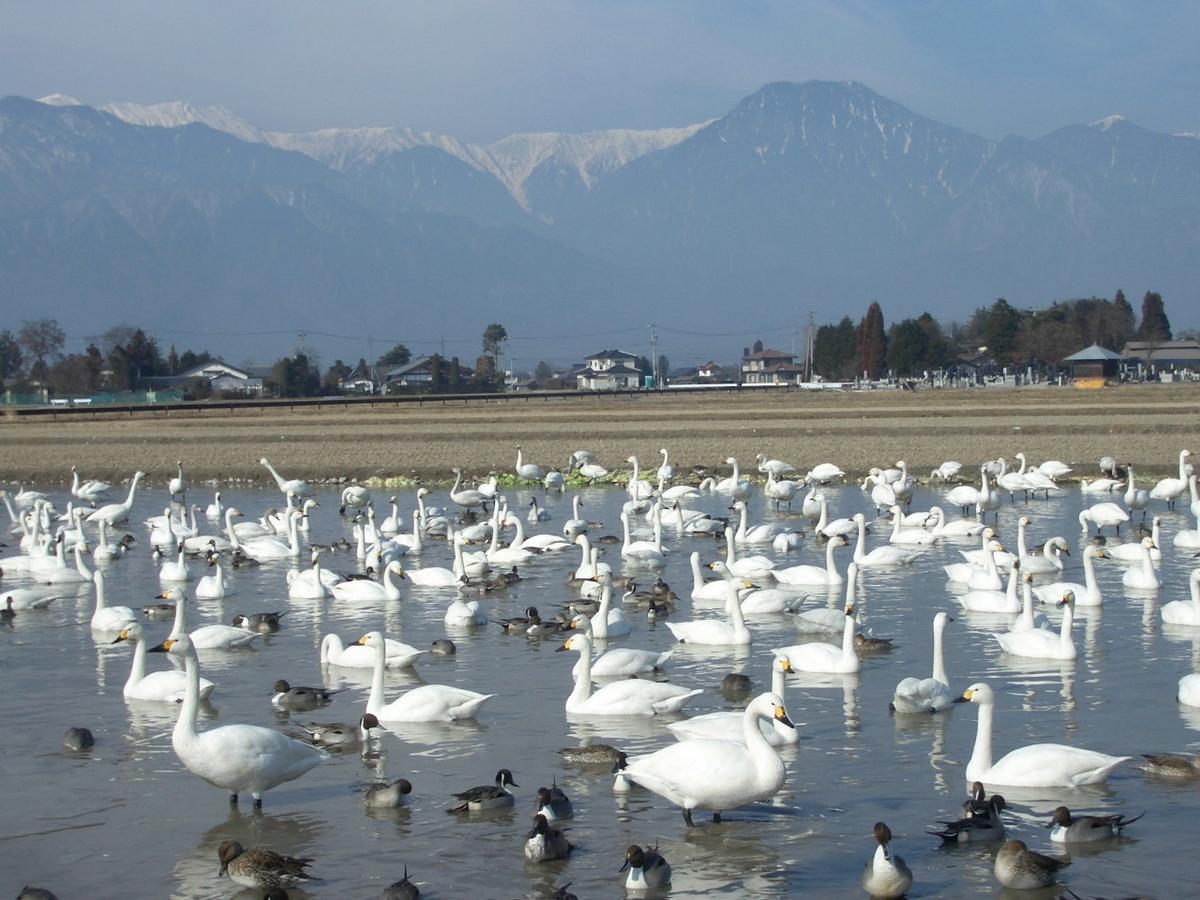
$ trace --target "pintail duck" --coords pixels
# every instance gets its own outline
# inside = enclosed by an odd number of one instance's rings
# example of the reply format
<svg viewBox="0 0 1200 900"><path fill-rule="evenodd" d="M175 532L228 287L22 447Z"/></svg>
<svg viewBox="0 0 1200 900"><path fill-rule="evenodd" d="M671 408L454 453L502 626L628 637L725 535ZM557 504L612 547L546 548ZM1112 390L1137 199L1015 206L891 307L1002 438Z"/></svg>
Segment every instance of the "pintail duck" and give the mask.
<svg viewBox="0 0 1200 900"><path fill-rule="evenodd" d="M313 878L303 870L312 860L308 858L295 858L262 848L245 849L236 841L225 841L220 846L218 854L221 862L220 875L228 874L232 881L240 885L267 890L293 887Z"/></svg>

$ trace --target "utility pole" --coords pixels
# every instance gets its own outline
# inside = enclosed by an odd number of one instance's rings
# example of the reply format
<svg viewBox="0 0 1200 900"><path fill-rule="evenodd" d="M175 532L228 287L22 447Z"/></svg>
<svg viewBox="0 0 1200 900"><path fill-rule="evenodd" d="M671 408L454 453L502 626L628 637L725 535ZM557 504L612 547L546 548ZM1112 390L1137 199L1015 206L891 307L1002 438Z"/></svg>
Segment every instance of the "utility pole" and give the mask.
<svg viewBox="0 0 1200 900"><path fill-rule="evenodd" d="M795 323L791 324L791 354L793 362L794 363L796 352L796 335L797 331Z"/></svg>
<svg viewBox="0 0 1200 900"><path fill-rule="evenodd" d="M649 323L651 351L652 377L655 389L659 386L658 356L656 346L656 338L655 323Z"/></svg>
<svg viewBox="0 0 1200 900"><path fill-rule="evenodd" d="M815 344L815 338L814 315L810 309L809 316L809 320L806 329L806 358L805 362L806 382L811 382L813 379L813 352Z"/></svg>

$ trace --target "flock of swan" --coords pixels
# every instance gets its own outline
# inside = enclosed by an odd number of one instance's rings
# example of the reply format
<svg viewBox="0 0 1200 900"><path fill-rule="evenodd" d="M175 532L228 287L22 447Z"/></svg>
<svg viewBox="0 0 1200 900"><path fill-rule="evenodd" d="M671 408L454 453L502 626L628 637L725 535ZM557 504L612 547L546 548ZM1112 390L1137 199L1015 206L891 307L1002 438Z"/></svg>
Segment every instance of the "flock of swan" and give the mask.
<svg viewBox="0 0 1200 900"><path fill-rule="evenodd" d="M370 687L355 722L308 726L301 735L247 723L200 728L199 712L219 686L202 675L206 652L235 654L263 646L286 624L286 610L239 615L233 624L192 622L201 601L222 599L235 591L234 570L277 562L290 565L275 592L292 603L329 603L360 611L366 623L388 604L443 604L446 629L469 636L498 622L504 632L547 642L579 656L561 690L565 716L662 718L662 747L640 755L599 744L579 751L613 770L614 792L647 791L679 809L689 829L696 811L722 814L774 799L788 778L782 750L803 745L787 703L790 674L855 675L872 655L893 647L862 627L864 576L924 568L938 547L958 547L958 561L944 565L947 598L929 610L933 655L932 673L907 676L894 687L890 715L934 717L963 702L978 707L975 744L963 774L979 787L963 818L937 833L952 841L1004 840L1004 798L984 790L1074 788L1103 782L1132 757L1058 743L1023 744L994 759L997 695L986 681L955 688L946 665L947 628L955 614L991 616L1001 654L1035 660L1074 660L1076 610L1103 605L1097 566L1120 566L1123 588L1152 593L1184 587L1163 583L1163 557L1191 558L1200 547L1200 497L1187 450L1180 452L1178 475L1138 489L1133 468L1102 459L1100 477L1083 480L1078 539L1033 534L1034 519L1022 513L1011 533L1002 533L997 512L1065 493L1070 467L1060 462L990 461L972 469L947 461L930 475L941 505L912 510L915 480L904 462L870 471L861 483L864 509L841 518L832 507L847 473L827 462L800 473L784 461L758 456L759 488L728 458L731 476L682 485L665 449L658 469L644 470L634 456L614 536L586 517L580 494L559 529L535 491L526 513L515 512L494 478L471 486L459 469L443 506L423 487L409 517L392 496L382 517L368 488L352 484L339 493L339 539L325 546L310 539L321 498L307 482L281 476L265 457L261 461L285 502L251 520L216 496L205 508L186 500L193 491L180 461L159 515L146 519L144 533L130 522L144 474L133 473L123 500L109 500L116 487L73 472L68 499L31 489L0 493L11 521L9 554L0 560L0 606L8 626L25 625L72 589L92 594L90 628L98 643L133 646L124 697L179 706L170 744L183 768L236 799L246 793L259 808L266 793L320 766L333 745L366 745L390 724L467 722L485 714L496 693L430 682L388 698L385 675L456 650L448 639L422 650L369 626L350 644L332 632L320 642L319 664L370 673ZM738 710L683 717L703 688L668 677L677 647L753 654L771 683ZM277 891L307 881L306 861L227 841L220 849L221 870L242 885ZM499 618L499 603L527 566L544 566L559 559L573 599L549 615L550 599L518 616ZM567 858L574 848L560 826L574 813L558 787L542 790L523 848L531 862ZM862 825L875 844L860 883L872 897L903 897L917 877L893 850L890 827ZM108 603L125 558L152 545L164 602L138 608ZM996 852L995 876L1007 888L1053 884L1060 864L1011 839ZM660 889L670 882L670 866L658 851L636 845L625 850L622 884L629 891ZM1049 839L1065 844L1113 837L1133 819L1075 816L1063 806ZM502 769L495 783L464 791L455 809L468 812L513 805L513 773ZM279 682L272 701L279 709L310 710L331 702L334 691ZM1164 624L1200 629L1199 567L1188 578L1189 598L1163 604ZM623 646L644 608L647 623L659 618L674 647L646 649ZM530 463L518 446L514 473L542 491L565 491L563 473ZM758 621L792 621L800 641L754 651ZM1186 503L1197 527L1176 531L1167 547L1159 515ZM692 584L672 590L660 576L673 554L686 554ZM592 480L609 474L591 453L576 451L565 468ZM373 785L367 801L402 805L413 785ZM1200 674L1187 674L1178 683L1178 703L1200 707ZM1176 757L1148 761L1155 772L1200 774ZM170 619L170 631L160 642L148 636L151 622ZM1071 549L1078 546L1083 582L1070 580ZM1079 743L1121 744L1116 735L1093 734ZM406 874L390 896L417 896ZM793 553L811 553L820 563L782 564ZM164 655L175 665L148 672L152 653ZM753 506L790 512L755 522ZM357 559L356 572L331 562L339 553ZM726 515L701 510L717 497ZM884 536L872 548L867 532Z"/></svg>

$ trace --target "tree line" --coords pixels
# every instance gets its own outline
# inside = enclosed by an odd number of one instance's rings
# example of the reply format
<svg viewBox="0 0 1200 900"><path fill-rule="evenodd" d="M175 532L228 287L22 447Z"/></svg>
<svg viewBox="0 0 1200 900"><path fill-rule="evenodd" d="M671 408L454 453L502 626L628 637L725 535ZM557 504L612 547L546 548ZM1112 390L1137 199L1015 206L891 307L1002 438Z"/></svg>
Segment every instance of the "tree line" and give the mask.
<svg viewBox="0 0 1200 900"><path fill-rule="evenodd" d="M919 376L925 372L953 367L962 357L985 356L1000 366L1057 365L1065 357L1095 343L1117 352L1130 340L1159 342L1172 340L1172 330L1160 293L1147 291L1142 301L1140 322L1121 289L1110 300L1095 297L1055 302L1045 309L1018 309L1003 298L975 310L966 321L943 324L927 312L886 326L880 304L873 301L857 324L847 315L837 323L820 326L814 336L813 369L823 379L843 381L864 375L875 380L889 373L898 376ZM1194 331L1180 336L1195 337Z"/></svg>

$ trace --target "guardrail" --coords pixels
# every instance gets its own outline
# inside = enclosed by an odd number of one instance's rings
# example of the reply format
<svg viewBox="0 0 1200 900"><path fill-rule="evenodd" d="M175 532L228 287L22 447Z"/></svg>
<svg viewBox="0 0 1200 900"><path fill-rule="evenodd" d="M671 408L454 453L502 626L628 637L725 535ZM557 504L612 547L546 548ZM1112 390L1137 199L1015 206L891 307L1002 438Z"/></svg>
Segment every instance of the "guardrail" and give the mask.
<svg viewBox="0 0 1200 900"><path fill-rule="evenodd" d="M22 418L34 417L67 418L124 415L131 417L140 413L159 413L166 416L176 413L188 413L256 411L286 409L368 407L418 405L446 405L475 402L503 402L606 399L677 395L684 392L678 388L667 387L654 389L621 389L604 391L552 390L494 393L374 395L354 396L259 399L231 399L154 403L150 402L78 405L7 406L2 409L7 415ZM758 391L764 390L791 391L800 389L797 384L717 384L719 385L687 385L687 393Z"/></svg>

